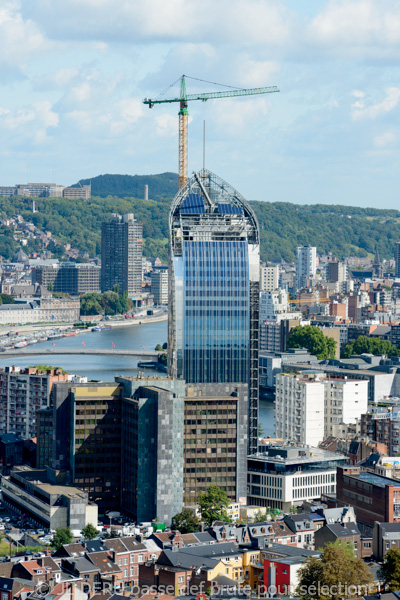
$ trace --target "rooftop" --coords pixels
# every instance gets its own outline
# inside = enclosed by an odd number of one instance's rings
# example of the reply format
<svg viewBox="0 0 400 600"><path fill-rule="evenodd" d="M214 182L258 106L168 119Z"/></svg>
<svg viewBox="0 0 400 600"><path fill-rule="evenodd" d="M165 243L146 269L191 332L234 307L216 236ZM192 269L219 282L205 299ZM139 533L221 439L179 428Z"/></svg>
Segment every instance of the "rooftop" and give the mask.
<svg viewBox="0 0 400 600"><path fill-rule="evenodd" d="M395 487L400 487L400 481L378 475L368 472L360 472L356 477L360 480L374 485L380 487L384 487L388 485Z"/></svg>
<svg viewBox="0 0 400 600"><path fill-rule="evenodd" d="M298 463L299 459L303 463L314 463L317 461L345 460L344 455L327 451L320 448L316 448L307 446L283 446L272 446L268 447L262 452L258 452L248 457L249 459L254 460L266 461L288 465Z"/></svg>

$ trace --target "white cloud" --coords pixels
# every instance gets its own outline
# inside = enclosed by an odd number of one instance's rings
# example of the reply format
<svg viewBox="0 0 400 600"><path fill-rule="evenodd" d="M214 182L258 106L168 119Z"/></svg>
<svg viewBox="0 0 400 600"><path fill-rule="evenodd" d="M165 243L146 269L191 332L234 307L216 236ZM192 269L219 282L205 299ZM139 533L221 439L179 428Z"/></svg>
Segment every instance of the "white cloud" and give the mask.
<svg viewBox="0 0 400 600"><path fill-rule="evenodd" d="M364 95L358 95L358 100L352 104L352 118L355 120L363 118L370 119L375 119L380 116L390 112L399 105L400 97L400 88L394 87L386 89L386 97L380 102L374 104L366 105Z"/></svg>
<svg viewBox="0 0 400 600"><path fill-rule="evenodd" d="M336 55L348 55L349 49L355 54L367 56L386 56L390 50L398 51L400 41L400 4L391 0L330 0L318 15L312 19L307 31L311 44L330 48Z"/></svg>
<svg viewBox="0 0 400 600"><path fill-rule="evenodd" d="M260 43L264 45L281 44L290 39L291 21L291 14L282 3L271 0L204 0L200 2L196 0L148 0L144 2L140 0L121 1L105 0L37 0L24 4L24 13L38 22L50 38L102 40L104 42L116 41L134 43L150 41L208 42L213 41L219 43L239 41L243 44Z"/></svg>
<svg viewBox="0 0 400 600"><path fill-rule="evenodd" d="M49 49L50 45L45 39L36 23L29 19L24 19L20 12L20 3L16 0L2 0L0 8L0 70L5 70L9 73L11 77L15 78L19 72L24 72L26 68L26 64L34 59L37 54ZM10 69L14 69L13 73Z"/></svg>
<svg viewBox="0 0 400 600"><path fill-rule="evenodd" d="M19 139L24 138L31 139L36 143L42 143L47 137L47 133L48 129L57 127L59 123L59 115L54 111L50 102L46 101L41 101L28 106L19 108L13 111L7 108L0 107L0 127L12 132Z"/></svg>
<svg viewBox="0 0 400 600"><path fill-rule="evenodd" d="M155 117L156 129L157 135L161 137L176 137L178 133L178 117L170 114L163 114Z"/></svg>
<svg viewBox="0 0 400 600"><path fill-rule="evenodd" d="M385 148L394 144L397 138L397 136L391 131L387 131L383 133L374 137L374 146L377 148Z"/></svg>

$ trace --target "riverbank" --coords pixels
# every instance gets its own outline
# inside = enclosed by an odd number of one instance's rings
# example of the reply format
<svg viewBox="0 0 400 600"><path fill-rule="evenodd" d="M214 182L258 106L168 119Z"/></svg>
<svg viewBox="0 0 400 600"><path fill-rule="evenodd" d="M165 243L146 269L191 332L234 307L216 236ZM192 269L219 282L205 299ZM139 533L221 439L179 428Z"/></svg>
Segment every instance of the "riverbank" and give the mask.
<svg viewBox="0 0 400 600"><path fill-rule="evenodd" d="M73 327L74 322L51 322L47 323L38 323L12 326L6 325L0 325L0 336L5 336L9 333L13 334L20 333L31 333L44 330L60 329L64 330ZM162 314L151 316L146 315L137 317L136 319L124 319L104 321L96 323L101 326L104 325L110 325L112 328L117 327L127 327L160 322L168 320L168 314L163 312ZM81 333L86 332L89 330L83 329Z"/></svg>

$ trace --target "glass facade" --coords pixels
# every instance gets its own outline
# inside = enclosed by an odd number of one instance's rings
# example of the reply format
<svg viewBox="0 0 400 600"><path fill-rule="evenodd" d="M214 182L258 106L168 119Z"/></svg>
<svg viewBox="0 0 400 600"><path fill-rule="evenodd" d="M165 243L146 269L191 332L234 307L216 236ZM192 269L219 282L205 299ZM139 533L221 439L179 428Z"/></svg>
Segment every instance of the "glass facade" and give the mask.
<svg viewBox="0 0 400 600"><path fill-rule="evenodd" d="M168 371L170 376L184 379L188 384L205 383L244 383L248 385L248 449L250 453L257 451L258 417L259 244L259 232L256 217L244 198L226 182L210 172L205 170L195 174L179 191L172 204L169 219L169 278Z"/></svg>
<svg viewBox="0 0 400 600"><path fill-rule="evenodd" d="M248 381L249 361L249 281L248 244L244 241L209 241L203 242L183 242L183 310L185 326L183 333L183 378L190 383L212 382L244 382Z"/></svg>

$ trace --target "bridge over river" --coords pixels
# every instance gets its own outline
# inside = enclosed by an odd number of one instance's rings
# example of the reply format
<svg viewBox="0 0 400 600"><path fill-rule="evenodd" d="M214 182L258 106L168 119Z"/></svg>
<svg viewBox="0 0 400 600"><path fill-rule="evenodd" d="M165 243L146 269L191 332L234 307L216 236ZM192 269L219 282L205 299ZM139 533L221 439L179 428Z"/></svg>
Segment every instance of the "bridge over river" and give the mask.
<svg viewBox="0 0 400 600"><path fill-rule="evenodd" d="M0 360L9 357L41 356L82 355L128 357L149 360L157 360L158 358L163 352L156 351L136 350L105 349L85 348L68 348L64 349L52 348L44 348L36 347L34 348L27 348L8 350L0 353Z"/></svg>

